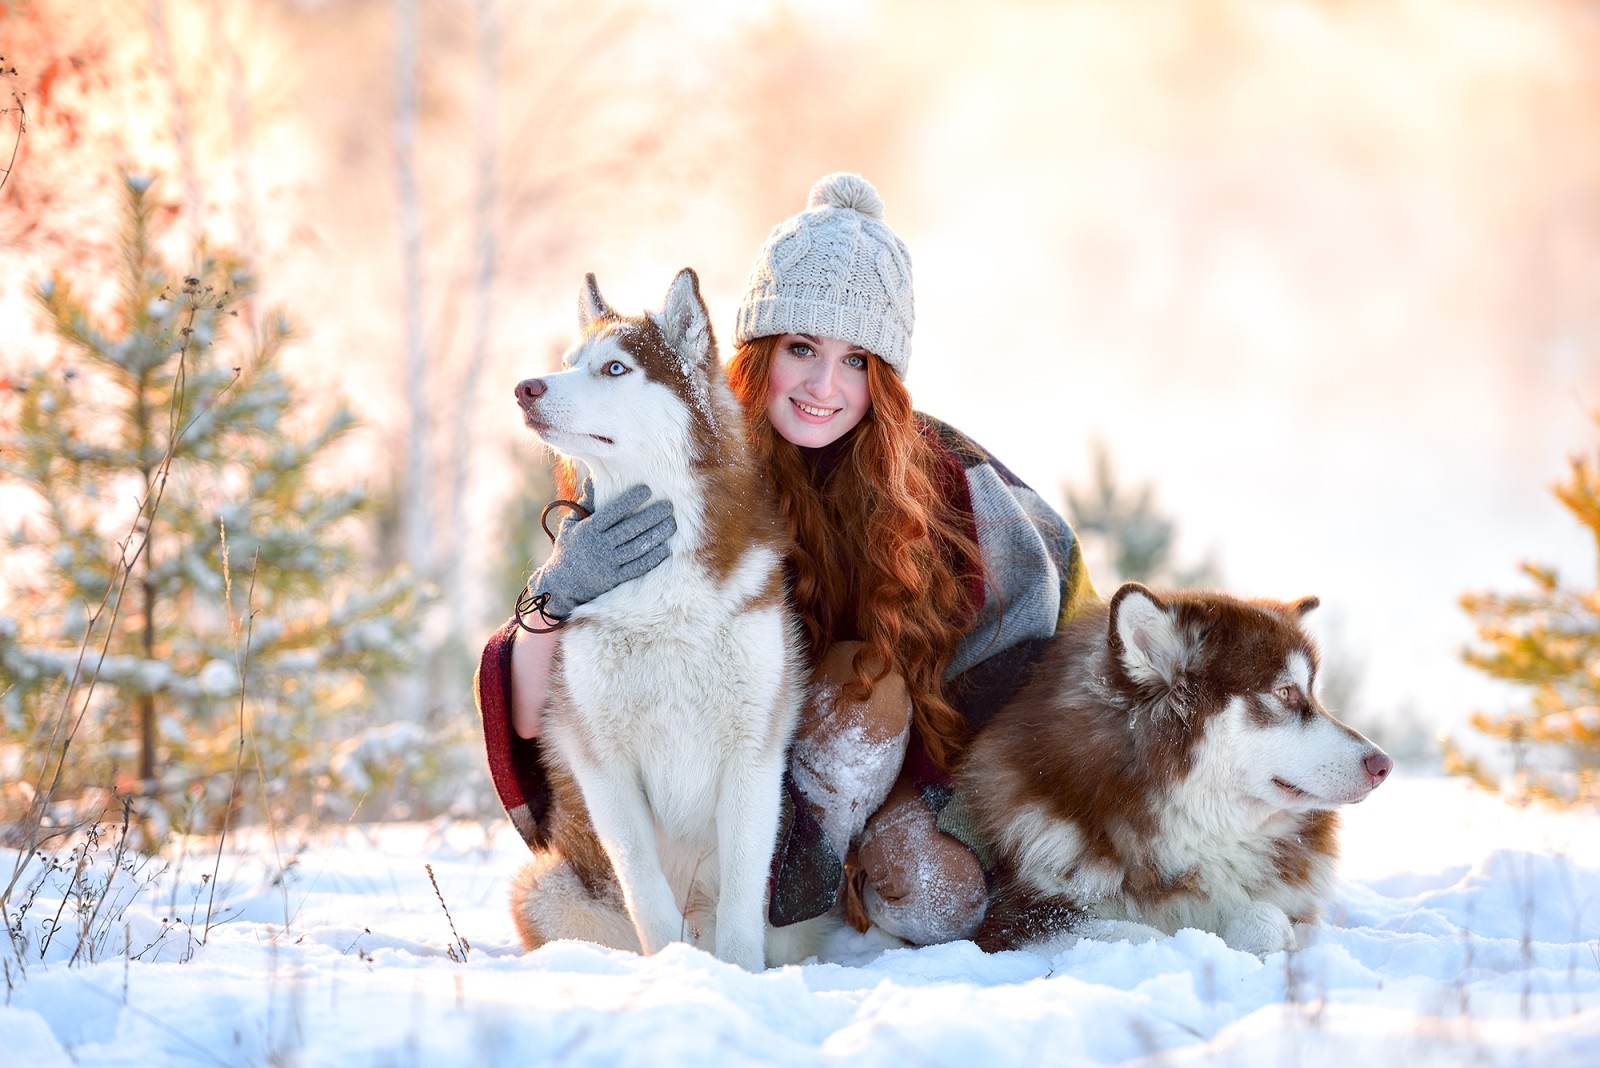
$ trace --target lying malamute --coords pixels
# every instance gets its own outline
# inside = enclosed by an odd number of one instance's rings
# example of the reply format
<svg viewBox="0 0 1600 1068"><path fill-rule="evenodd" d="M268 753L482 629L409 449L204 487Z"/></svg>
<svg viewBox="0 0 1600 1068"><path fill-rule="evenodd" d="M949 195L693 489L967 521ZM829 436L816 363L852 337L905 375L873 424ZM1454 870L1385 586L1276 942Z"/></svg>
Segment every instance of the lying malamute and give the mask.
<svg viewBox="0 0 1600 1068"><path fill-rule="evenodd" d="M687 268L674 279L661 312L623 318L606 305L591 274L579 302L583 340L564 356L562 371L520 383L516 392L527 424L550 448L581 464L591 478L597 507L638 483L673 503L677 528L665 563L576 609L560 636L541 744L552 784L548 847L516 878L511 905L522 939L530 949L557 938L576 938L651 954L681 939L753 971L763 968L767 886L780 812L781 778L803 691L800 637L786 603L783 565L786 541L746 438L741 410L725 380L695 274Z"/></svg>
<svg viewBox="0 0 1600 1068"><path fill-rule="evenodd" d="M1213 593L1156 594L1132 582L1118 589L1108 606L1066 625L1032 678L977 736L961 774L962 795L995 855L996 888L977 940L985 949L1060 947L1079 937L1144 940L1190 927L1216 933L1231 947L1261 954L1296 946L1293 924L1314 921L1332 889L1336 856L1337 806L1362 801L1393 769L1390 758L1360 734L1331 717L1314 696L1318 656L1299 620L1319 602L1311 597L1289 604L1244 600Z"/></svg>

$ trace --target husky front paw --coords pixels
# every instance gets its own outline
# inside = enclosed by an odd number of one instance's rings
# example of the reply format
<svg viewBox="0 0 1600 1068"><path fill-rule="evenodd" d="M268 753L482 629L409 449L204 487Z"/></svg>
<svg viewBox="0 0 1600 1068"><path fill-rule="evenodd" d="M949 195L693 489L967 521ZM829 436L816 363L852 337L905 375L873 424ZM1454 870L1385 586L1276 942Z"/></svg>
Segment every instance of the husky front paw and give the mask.
<svg viewBox="0 0 1600 1068"><path fill-rule="evenodd" d="M634 923L644 955L652 955L659 952L669 944L676 942L682 942L693 945L697 942L696 934L682 914L674 910L672 915L659 914L651 918L635 915Z"/></svg>
<svg viewBox="0 0 1600 1068"><path fill-rule="evenodd" d="M765 968L765 942L764 931L757 931L754 938L746 937L741 934L726 933L719 927L716 938L715 954L718 959L734 964L751 972L762 972Z"/></svg>
<svg viewBox="0 0 1600 1068"><path fill-rule="evenodd" d="M1296 948L1296 940L1291 921L1283 910L1274 905L1254 901L1245 908L1234 914L1221 934L1226 944L1231 948L1261 956L1274 952Z"/></svg>

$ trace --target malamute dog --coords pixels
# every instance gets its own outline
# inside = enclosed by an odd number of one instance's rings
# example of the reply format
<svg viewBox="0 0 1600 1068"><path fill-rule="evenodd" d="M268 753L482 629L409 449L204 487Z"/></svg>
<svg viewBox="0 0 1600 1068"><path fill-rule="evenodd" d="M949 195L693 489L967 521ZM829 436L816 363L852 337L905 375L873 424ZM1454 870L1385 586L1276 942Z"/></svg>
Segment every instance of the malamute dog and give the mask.
<svg viewBox="0 0 1600 1068"><path fill-rule="evenodd" d="M677 527L666 562L575 610L561 634L541 742L553 792L548 848L519 874L512 892L513 914L528 948L571 937L650 954L677 940L700 943L722 959L756 971L764 966L766 891L780 814L781 778L803 691L799 634L786 603L783 564L787 544L746 438L741 409L726 383L695 273L687 268L675 277L661 312L624 318L607 306L590 274L580 300L581 342L564 356L562 371L520 383L517 393L526 423L546 445L582 465L592 479L597 506L641 482L673 504Z"/></svg>
<svg viewBox="0 0 1600 1068"><path fill-rule="evenodd" d="M1262 954L1296 946L1293 924L1313 921L1330 893L1336 858L1337 806L1361 801L1388 776L1393 763L1381 749L1328 714L1315 695L1318 656L1299 620L1319 603L1313 597L1290 603L1248 601L1213 593L1156 594L1133 582L1120 588L1106 607L1066 625L1031 679L978 735L961 772L962 794L995 857L996 889L977 941L986 949L1059 947L1079 937L1144 940L1192 927L1215 933L1236 949Z"/></svg>

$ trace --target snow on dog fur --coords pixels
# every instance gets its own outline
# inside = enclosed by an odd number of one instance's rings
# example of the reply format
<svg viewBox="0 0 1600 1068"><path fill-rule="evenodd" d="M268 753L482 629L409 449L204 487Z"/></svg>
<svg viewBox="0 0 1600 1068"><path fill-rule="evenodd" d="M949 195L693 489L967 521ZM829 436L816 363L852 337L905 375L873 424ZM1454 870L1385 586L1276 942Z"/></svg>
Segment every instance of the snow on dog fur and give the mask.
<svg viewBox="0 0 1600 1068"><path fill-rule="evenodd" d="M780 814L781 777L802 694L800 638L786 603L783 566L786 541L746 438L740 407L726 383L695 274L687 268L674 279L661 312L623 318L606 305L591 274L579 302L583 340L564 356L562 371L518 384L525 422L546 445L587 469L597 507L641 482L673 504L677 527L666 562L575 610L561 634L541 743L554 790L548 847L515 880L511 905L522 939L530 949L557 938L576 938L652 954L673 940L692 941L752 971L763 968L767 883Z"/></svg>
<svg viewBox="0 0 1600 1068"><path fill-rule="evenodd" d="M1065 626L1031 680L978 735L961 774L962 793L995 857L997 878L989 912L976 940L986 949L1055 946L1083 936L1140 941L1192 927L1219 934L1230 947L1261 954L1296 946L1293 924L1313 921L1330 895L1337 853L1337 806L1362 801L1388 775L1393 763L1378 747L1328 714L1314 695L1318 656L1299 620L1319 603L1314 597L1287 604L1189 592L1160 595L1132 582L1119 589L1108 605Z"/></svg>

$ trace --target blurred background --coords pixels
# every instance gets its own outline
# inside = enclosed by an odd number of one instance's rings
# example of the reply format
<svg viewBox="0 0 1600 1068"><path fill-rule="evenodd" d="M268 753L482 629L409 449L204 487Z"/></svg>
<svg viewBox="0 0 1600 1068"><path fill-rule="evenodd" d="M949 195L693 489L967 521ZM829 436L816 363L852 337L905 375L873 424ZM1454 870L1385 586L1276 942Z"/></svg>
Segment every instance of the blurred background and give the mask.
<svg viewBox="0 0 1600 1068"><path fill-rule="evenodd" d="M1549 493L1573 453L1595 449L1600 374L1600 4L1578 0L925 0L656 2L652 0L2 0L0 88L27 116L0 200L0 377L63 359L35 296L51 270L104 286L118 257L126 175L153 178L165 253L181 274L199 246L231 249L258 282L238 329L255 329L273 307L296 327L281 364L313 408L343 399L360 422L318 461L324 480L361 480L376 500L360 542L371 563L407 566L437 593L416 624L424 683L394 691L377 718L466 720L476 651L513 604L520 572L543 553L527 517L546 498L545 459L524 432L510 390L520 378L551 368L575 335L576 295L585 270L619 308L656 307L680 266L698 270L725 353L746 272L769 227L800 208L815 178L841 168L868 176L914 257L918 314L909 383L918 406L971 434L1085 527L1102 593L1119 579L1118 538L1154 538L1156 580L1209 582L1243 595L1289 599L1316 593L1329 707L1400 754L1427 760L1440 730L1469 735L1468 714L1510 708L1524 697L1461 662L1474 628L1457 601L1468 591L1518 590L1525 558L1593 583L1594 540ZM10 107L0 123L1 165L22 112Z"/></svg>

